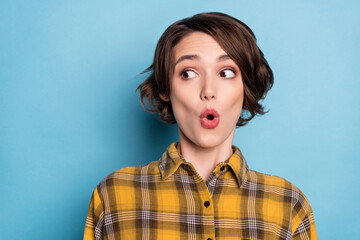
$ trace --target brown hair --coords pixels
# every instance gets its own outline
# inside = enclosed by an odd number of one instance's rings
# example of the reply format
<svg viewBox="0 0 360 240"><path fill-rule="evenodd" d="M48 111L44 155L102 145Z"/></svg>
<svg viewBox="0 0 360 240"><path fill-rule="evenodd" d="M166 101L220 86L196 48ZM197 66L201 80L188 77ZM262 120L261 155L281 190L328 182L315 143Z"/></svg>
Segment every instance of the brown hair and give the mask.
<svg viewBox="0 0 360 240"><path fill-rule="evenodd" d="M226 14L218 12L208 12L194 15L194 16L177 21L168 27L159 39L155 52L153 63L144 71L140 74L150 72L150 75L140 84L136 90L140 90L141 103L146 110L150 112L158 113L160 120L170 124L176 123L173 113L170 101L166 102L160 98L160 93L167 97L170 95L170 80L174 70L173 53L173 49L178 42L184 37L190 33L197 31L203 32L213 37L230 57L239 67L243 78L244 88L244 100L241 115L236 126L244 126L256 115L261 115L265 114L264 107L260 104L260 100L263 100L273 84L273 74L262 52L256 44L256 38L253 32L247 25L235 18ZM144 100L148 101L150 108L146 106Z"/></svg>

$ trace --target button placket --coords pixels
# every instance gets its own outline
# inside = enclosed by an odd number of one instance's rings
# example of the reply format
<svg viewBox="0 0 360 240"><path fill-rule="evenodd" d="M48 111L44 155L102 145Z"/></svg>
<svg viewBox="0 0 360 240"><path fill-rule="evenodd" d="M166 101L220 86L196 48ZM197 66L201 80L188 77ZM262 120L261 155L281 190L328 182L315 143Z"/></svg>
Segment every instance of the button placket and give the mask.
<svg viewBox="0 0 360 240"><path fill-rule="evenodd" d="M207 240L208 239L214 240L215 233L215 229L214 212L212 200L212 195L209 190L208 186L209 180L211 183L211 179L218 176L218 173L216 174L213 172L206 181L203 180L200 175L196 172L198 178L202 180L201 182L199 179L199 185L198 187L200 195L198 199L202 201L197 203L198 205L197 206L202 208L201 212L206 220L203 224L203 227L202 225L204 235L202 235L201 239Z"/></svg>

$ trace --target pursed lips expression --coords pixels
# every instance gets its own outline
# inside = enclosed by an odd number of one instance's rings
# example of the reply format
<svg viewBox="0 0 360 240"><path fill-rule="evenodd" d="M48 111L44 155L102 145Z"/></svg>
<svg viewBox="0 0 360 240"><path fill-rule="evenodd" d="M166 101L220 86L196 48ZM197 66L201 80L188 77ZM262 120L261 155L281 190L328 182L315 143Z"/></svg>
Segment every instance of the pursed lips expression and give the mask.
<svg viewBox="0 0 360 240"><path fill-rule="evenodd" d="M175 60L174 72L171 81L170 98L161 97L165 100L171 101L173 112L179 128L180 134L183 134L194 143L203 147L209 147L218 145L233 136L236 124L240 116L243 102L243 83L240 69L221 47L216 40L209 35L201 32L193 32L186 36L174 47L173 52Z"/></svg>

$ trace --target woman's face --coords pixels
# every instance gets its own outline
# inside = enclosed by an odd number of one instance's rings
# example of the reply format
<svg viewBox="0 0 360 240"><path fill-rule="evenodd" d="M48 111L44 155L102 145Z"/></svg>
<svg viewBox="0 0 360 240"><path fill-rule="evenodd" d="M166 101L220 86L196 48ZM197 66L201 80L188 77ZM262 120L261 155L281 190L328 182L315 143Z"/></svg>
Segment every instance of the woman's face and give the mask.
<svg viewBox="0 0 360 240"><path fill-rule="evenodd" d="M230 59L226 53L214 39L210 35L200 32L193 32L182 39L173 49L173 53L175 63L173 76L171 80L170 98L160 97L164 100L170 100L172 105L173 112L179 128L180 139L185 138L197 146L205 148L218 146L227 140L231 142L233 138L236 124L240 116L243 103L243 82L240 70L234 61ZM206 113L205 110L211 110Z"/></svg>

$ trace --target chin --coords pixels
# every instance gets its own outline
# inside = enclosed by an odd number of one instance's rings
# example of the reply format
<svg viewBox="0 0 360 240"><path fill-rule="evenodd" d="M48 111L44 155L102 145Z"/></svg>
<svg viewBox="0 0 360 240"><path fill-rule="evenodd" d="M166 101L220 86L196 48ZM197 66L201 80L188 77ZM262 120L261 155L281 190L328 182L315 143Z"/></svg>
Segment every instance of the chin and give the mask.
<svg viewBox="0 0 360 240"><path fill-rule="evenodd" d="M179 127L179 132L180 134L184 139L186 141L201 148L212 148L220 145L227 141L228 137L232 134L227 135L223 132L219 131L221 129L218 129L218 131L209 132L205 131L196 131L195 129L191 129L186 135Z"/></svg>
<svg viewBox="0 0 360 240"><path fill-rule="evenodd" d="M200 147L205 148L210 148L215 147L219 145L224 142L225 142L225 139L221 139L217 136L205 136L203 137L195 140L197 141L195 142L194 143Z"/></svg>

